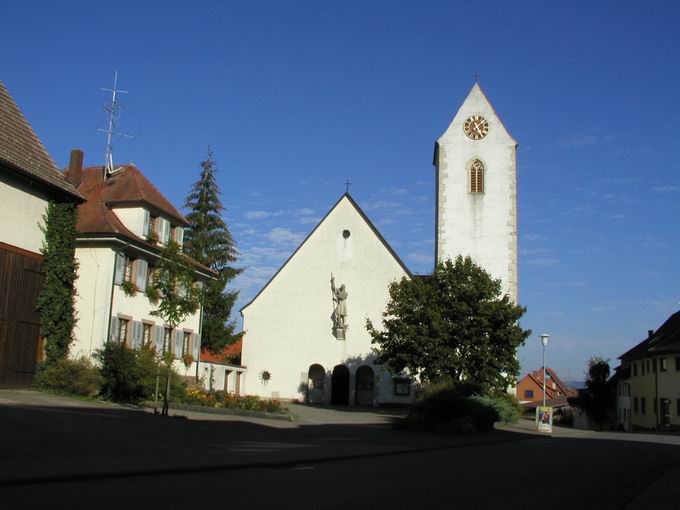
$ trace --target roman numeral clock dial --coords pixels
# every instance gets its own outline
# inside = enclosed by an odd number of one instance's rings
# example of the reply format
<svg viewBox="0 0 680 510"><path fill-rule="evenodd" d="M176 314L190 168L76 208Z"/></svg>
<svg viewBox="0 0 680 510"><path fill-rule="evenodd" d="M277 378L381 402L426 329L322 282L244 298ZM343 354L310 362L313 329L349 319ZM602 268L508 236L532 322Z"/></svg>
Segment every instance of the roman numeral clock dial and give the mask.
<svg viewBox="0 0 680 510"><path fill-rule="evenodd" d="M488 134L489 130L489 125L487 120L483 117L479 115L473 115L466 120L464 124L464 132L470 139L475 140L479 140L483 138Z"/></svg>

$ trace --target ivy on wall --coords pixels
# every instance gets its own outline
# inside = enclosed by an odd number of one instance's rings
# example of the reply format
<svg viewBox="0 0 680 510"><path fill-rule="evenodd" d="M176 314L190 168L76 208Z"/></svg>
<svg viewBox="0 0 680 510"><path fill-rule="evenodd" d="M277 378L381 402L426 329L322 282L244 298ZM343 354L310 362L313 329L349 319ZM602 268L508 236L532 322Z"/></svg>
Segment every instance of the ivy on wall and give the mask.
<svg viewBox="0 0 680 510"><path fill-rule="evenodd" d="M45 340L45 364L50 365L67 356L72 337L73 328L76 322L75 309L75 286L78 264L75 259L77 207L75 203L59 203L50 201L43 219L44 225L40 227L45 235L41 252L44 257L43 269L45 277L44 285L37 302L37 307L40 314L40 334Z"/></svg>

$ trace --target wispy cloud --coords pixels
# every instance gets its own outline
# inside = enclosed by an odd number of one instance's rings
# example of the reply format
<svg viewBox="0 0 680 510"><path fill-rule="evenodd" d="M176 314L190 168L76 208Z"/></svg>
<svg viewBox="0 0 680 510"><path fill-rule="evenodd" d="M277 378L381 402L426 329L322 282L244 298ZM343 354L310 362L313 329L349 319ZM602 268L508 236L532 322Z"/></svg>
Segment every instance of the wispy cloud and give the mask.
<svg viewBox="0 0 680 510"><path fill-rule="evenodd" d="M538 257L536 258L530 258L524 260L524 264L531 266L538 267L548 267L557 265L561 262L559 258Z"/></svg>
<svg viewBox="0 0 680 510"><path fill-rule="evenodd" d="M602 143L610 142L616 138L616 134L606 134L599 136L591 134L580 134L576 133L565 137L556 142L555 145L565 147L576 147L587 146Z"/></svg>
<svg viewBox="0 0 680 510"><path fill-rule="evenodd" d="M264 219L270 217L272 213L265 211L261 210L257 210L255 211L249 211L245 213L244 212L244 217L250 220Z"/></svg>
<svg viewBox="0 0 680 510"><path fill-rule="evenodd" d="M383 209L398 209L403 207L402 203L393 201L385 200L374 200L376 201L365 202L362 208L366 211L376 210Z"/></svg>
<svg viewBox="0 0 680 510"><path fill-rule="evenodd" d="M296 232L292 232L289 228L276 227L270 231L267 235L267 239L273 243L287 245L295 244L299 244L305 238L305 234Z"/></svg>
<svg viewBox="0 0 680 510"><path fill-rule="evenodd" d="M407 254L406 259L414 263L423 264L434 264L434 257L433 253L417 252L412 252Z"/></svg>
<svg viewBox="0 0 680 510"><path fill-rule="evenodd" d="M652 191L656 193L668 193L679 192L680 190L680 186L656 186L651 188Z"/></svg>

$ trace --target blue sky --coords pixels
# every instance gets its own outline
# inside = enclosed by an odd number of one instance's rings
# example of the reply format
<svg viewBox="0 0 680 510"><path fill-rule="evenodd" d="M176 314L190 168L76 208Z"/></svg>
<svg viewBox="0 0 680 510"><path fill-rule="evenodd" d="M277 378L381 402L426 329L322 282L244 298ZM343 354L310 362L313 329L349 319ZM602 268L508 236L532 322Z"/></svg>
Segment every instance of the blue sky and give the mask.
<svg viewBox="0 0 680 510"><path fill-rule="evenodd" d="M84 148L87 165L103 163L103 105L116 68L121 88L128 90L120 127L138 138L115 144L116 162L134 162L179 206L198 173L198 163L212 145L219 168L227 219L248 269L237 283L243 304L253 296L343 192L345 178L352 181L351 193L413 272L429 272L433 263L434 219L434 170L431 164L434 141L443 133L472 85L474 72L512 135L518 140L520 302L529 308L522 324L535 332L519 353L525 371L541 364L538 333L550 332L549 363L566 379L581 379L587 359L595 354L614 359L680 308L680 132L679 5L675 2L350 2L114 2L22 2L3 5L4 24L0 37L0 76L59 165L66 166L71 147Z"/></svg>

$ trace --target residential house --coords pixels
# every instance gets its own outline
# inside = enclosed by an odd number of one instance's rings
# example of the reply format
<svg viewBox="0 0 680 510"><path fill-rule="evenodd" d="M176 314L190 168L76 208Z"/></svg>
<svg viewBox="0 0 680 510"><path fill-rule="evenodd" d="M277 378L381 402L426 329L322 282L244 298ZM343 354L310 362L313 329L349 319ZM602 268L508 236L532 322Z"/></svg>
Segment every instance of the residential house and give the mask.
<svg viewBox="0 0 680 510"><path fill-rule="evenodd" d="M71 356L90 356L108 341L122 342L132 348L151 344L159 352L171 351L175 358L175 366L181 375L199 377L197 362L183 363L188 353L196 361L200 352L201 308L188 317L173 331L158 317L151 314L157 308L154 299L148 292L162 248L172 238L182 246L184 229L188 224L184 217L133 164L123 165L110 172L102 167L82 167L82 154L76 152L66 173L68 179L87 200L79 206L77 227L78 231L76 257L79 263L76 305L78 320L74 333L75 341L71 348ZM198 284L216 276L213 271L188 258Z"/></svg>
<svg viewBox="0 0 680 510"><path fill-rule="evenodd" d="M0 82L0 387L24 387L32 385L37 361L42 352L39 335L40 327L36 301L43 284L41 247L43 243L44 235L40 227L49 201L64 202L69 201L82 202L82 197L73 185L66 180L2 82Z"/></svg>
<svg viewBox="0 0 680 510"><path fill-rule="evenodd" d="M647 338L619 357L621 364L617 395L617 408L626 408L624 399L628 399L630 426L634 429L680 429L680 310L669 317L656 331L649 329Z"/></svg>
<svg viewBox="0 0 680 510"><path fill-rule="evenodd" d="M517 383L516 392L516 396L522 403L539 402L543 402L543 369L541 368L529 373ZM576 396L577 392L566 385L557 375L553 369L546 367L546 376L545 393L546 401L551 401L553 404L560 403L566 404L567 398Z"/></svg>
<svg viewBox="0 0 680 510"><path fill-rule="evenodd" d="M245 381L246 367L241 365L241 355L243 339L243 332L235 343L227 346L219 353L213 353L207 349L201 350L199 377L203 387L209 390L221 391L237 395L243 395L245 389L244 385Z"/></svg>

